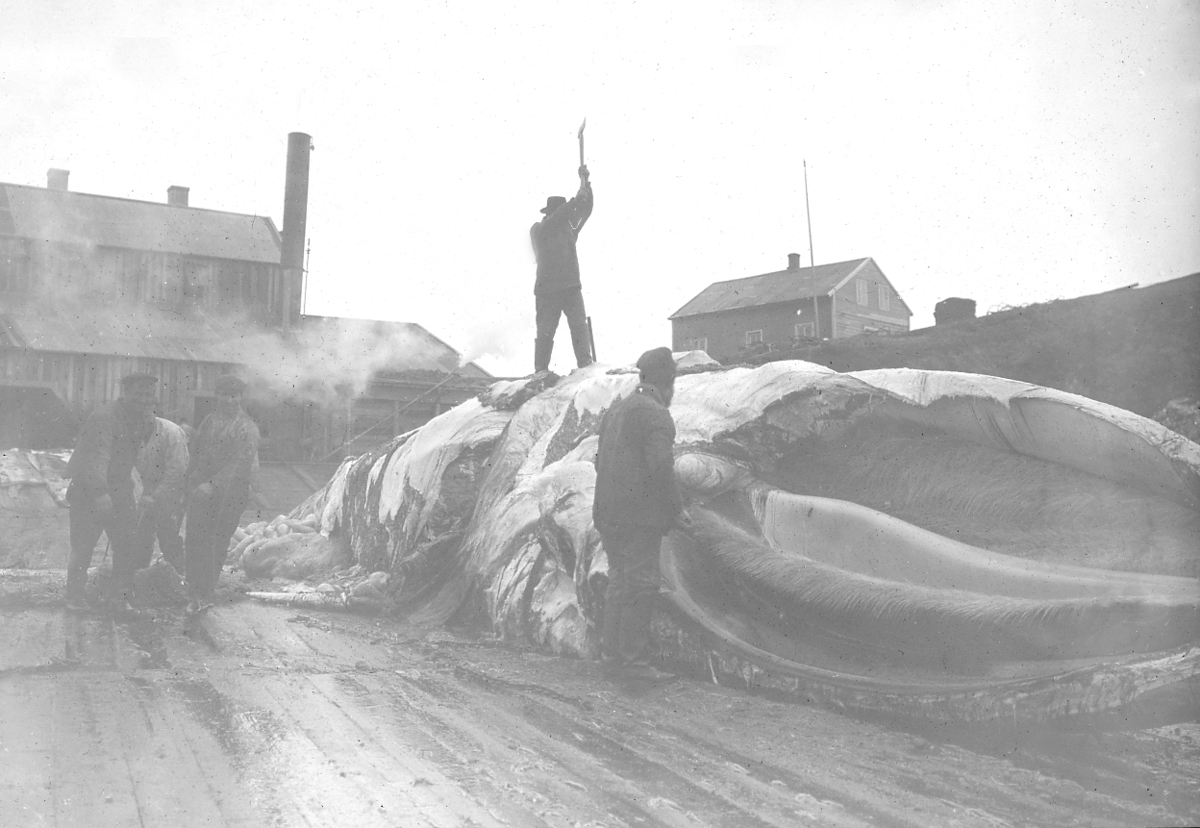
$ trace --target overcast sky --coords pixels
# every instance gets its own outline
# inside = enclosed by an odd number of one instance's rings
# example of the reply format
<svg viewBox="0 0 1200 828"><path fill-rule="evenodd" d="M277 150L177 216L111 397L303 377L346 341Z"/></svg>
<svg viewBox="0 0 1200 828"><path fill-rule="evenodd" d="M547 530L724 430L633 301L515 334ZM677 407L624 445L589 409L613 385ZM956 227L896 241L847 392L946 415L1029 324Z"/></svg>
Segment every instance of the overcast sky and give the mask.
<svg viewBox="0 0 1200 828"><path fill-rule="evenodd" d="M931 325L934 303L951 295L974 298L980 311L1185 276L1200 268L1200 2L874 2L334 3L14 0L0 29L0 181L44 186L47 167L69 168L71 190L161 202L172 183L190 187L192 206L269 215L281 227L287 132L313 135L308 233L312 251L307 313L416 321L498 375L521 375L532 370L533 262L527 234L548 194L572 195L578 186L576 133L582 118L597 207L579 241L584 290L601 362L623 363L670 339L668 316L711 282L784 269L789 251L809 262L802 161L807 160L816 263L872 256L913 311L913 328ZM564 321L551 367L563 372L574 366Z"/></svg>

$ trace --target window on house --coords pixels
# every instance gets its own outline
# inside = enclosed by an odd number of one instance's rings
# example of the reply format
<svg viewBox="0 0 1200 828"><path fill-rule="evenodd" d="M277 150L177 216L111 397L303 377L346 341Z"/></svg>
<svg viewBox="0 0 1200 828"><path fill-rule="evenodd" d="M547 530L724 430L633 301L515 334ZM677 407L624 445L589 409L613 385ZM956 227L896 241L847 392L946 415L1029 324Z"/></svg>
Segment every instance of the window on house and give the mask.
<svg viewBox="0 0 1200 828"><path fill-rule="evenodd" d="M684 350L698 350L707 351L707 337L695 337L697 338L686 339L684 342Z"/></svg>
<svg viewBox="0 0 1200 828"><path fill-rule="evenodd" d="M888 286L882 283L878 285L878 306L880 310L890 310L890 292Z"/></svg>
<svg viewBox="0 0 1200 828"><path fill-rule="evenodd" d="M8 239L0 238L0 291L18 293L24 293L28 291L29 285L29 267L25 241L21 239Z"/></svg>
<svg viewBox="0 0 1200 828"><path fill-rule="evenodd" d="M815 337L814 324L810 322L806 323L796 323L794 327L794 335L796 339L809 339Z"/></svg>
<svg viewBox="0 0 1200 828"><path fill-rule="evenodd" d="M763 330L755 330L747 331L745 339L747 347L749 346L763 343Z"/></svg>
<svg viewBox="0 0 1200 828"><path fill-rule="evenodd" d="M869 304L869 283L863 280L856 280L856 298L857 304L865 306Z"/></svg>
<svg viewBox="0 0 1200 828"><path fill-rule="evenodd" d="M184 297L188 298L198 303L203 303L208 290L210 278L210 268L206 262L191 260L185 260L183 264L183 276L181 286Z"/></svg>

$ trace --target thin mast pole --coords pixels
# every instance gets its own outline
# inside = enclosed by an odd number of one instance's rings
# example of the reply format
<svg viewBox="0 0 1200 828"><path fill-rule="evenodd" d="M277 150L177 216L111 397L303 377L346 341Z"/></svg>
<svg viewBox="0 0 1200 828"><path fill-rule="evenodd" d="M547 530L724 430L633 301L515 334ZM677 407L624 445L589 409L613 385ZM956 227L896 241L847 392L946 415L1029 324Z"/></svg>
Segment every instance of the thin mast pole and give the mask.
<svg viewBox="0 0 1200 828"><path fill-rule="evenodd" d="M811 214L809 208L809 202L806 158L803 163L804 173L806 215L810 252L810 275L812 282L814 321L814 337L820 340L820 330L817 291L817 287L815 279L815 260L813 256L813 248L811 222Z"/></svg>

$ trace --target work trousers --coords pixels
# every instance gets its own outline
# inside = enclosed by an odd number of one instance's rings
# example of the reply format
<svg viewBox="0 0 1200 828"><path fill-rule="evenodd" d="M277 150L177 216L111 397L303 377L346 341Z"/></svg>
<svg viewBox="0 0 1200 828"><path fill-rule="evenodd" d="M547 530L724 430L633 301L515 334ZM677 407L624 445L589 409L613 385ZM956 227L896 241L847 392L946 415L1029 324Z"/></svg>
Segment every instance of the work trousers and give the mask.
<svg viewBox="0 0 1200 828"><path fill-rule="evenodd" d="M189 599L211 598L227 555L230 541L249 499L248 488L243 485L214 490L208 497L193 492L189 498L187 509L185 539L185 578Z"/></svg>
<svg viewBox="0 0 1200 828"><path fill-rule="evenodd" d="M659 557L664 533L662 529L650 527L624 527L618 530L602 531L601 536L608 559L609 574L601 633L603 655L610 663L619 667L649 663L650 647L650 624L660 585Z"/></svg>
<svg viewBox="0 0 1200 828"><path fill-rule="evenodd" d="M132 491L111 493L113 507L107 512L101 512L95 506L93 498L86 493L68 492L71 553L68 564L67 597L82 598L90 564L96 545L102 534L107 535L112 555L112 597L126 602L132 597L134 564L132 540L136 512Z"/></svg>
<svg viewBox="0 0 1200 828"><path fill-rule="evenodd" d="M134 536L134 563L135 569L147 568L151 563L156 537L163 559L170 564L179 572L184 571L184 546L180 531L182 519L182 505L178 500L164 501L156 501L141 515Z"/></svg>
<svg viewBox="0 0 1200 828"><path fill-rule="evenodd" d="M586 312L580 286L565 290L535 294L536 308L535 372L548 371L555 338L561 315L566 315L578 368L592 363L592 358Z"/></svg>

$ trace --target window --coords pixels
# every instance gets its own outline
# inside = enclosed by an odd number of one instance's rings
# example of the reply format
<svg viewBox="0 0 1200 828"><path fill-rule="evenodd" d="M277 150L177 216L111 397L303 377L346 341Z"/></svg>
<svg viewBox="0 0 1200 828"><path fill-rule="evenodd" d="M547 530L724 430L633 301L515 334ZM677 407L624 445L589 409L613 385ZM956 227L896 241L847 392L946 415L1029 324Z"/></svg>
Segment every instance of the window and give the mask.
<svg viewBox="0 0 1200 828"><path fill-rule="evenodd" d="M745 339L747 347L749 346L763 343L763 330L755 330L747 331Z"/></svg>
<svg viewBox="0 0 1200 828"><path fill-rule="evenodd" d="M858 305L869 305L869 283L863 280L856 280L856 299Z"/></svg>
<svg viewBox="0 0 1200 828"><path fill-rule="evenodd" d="M25 240L13 238L0 238L0 292L26 293L29 289L29 259Z"/></svg>
<svg viewBox="0 0 1200 828"><path fill-rule="evenodd" d="M707 337L697 337L684 340L684 350L698 350L707 351Z"/></svg>
<svg viewBox="0 0 1200 828"><path fill-rule="evenodd" d="M890 292L888 286L885 284L880 283L878 286L878 306L880 310L890 310Z"/></svg>
<svg viewBox="0 0 1200 828"><path fill-rule="evenodd" d="M815 334L814 329L814 324L810 322L808 323L797 323L794 327L794 337L797 339L809 339L814 338Z"/></svg>

